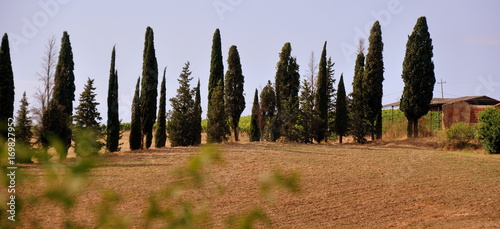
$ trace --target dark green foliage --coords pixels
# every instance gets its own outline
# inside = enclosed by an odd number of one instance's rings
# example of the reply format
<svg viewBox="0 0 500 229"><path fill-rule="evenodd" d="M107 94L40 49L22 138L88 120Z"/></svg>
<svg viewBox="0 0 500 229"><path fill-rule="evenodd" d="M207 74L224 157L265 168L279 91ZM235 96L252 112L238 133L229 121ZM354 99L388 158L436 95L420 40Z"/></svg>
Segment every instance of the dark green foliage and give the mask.
<svg viewBox="0 0 500 229"><path fill-rule="evenodd" d="M13 118L14 108L14 81L11 61L10 54L10 50L8 38L8 35L5 33L2 39L0 50L0 93L1 97L0 102L0 144L3 144L7 139L7 123L9 118Z"/></svg>
<svg viewBox="0 0 500 229"><path fill-rule="evenodd" d="M220 30L216 29L213 36L212 45L211 57L210 70L208 90L208 98L209 104L211 100L213 92L218 85L220 80L224 81L223 76L224 78L224 71L222 51L221 44L221 39ZM211 109L210 105L208 106L209 113Z"/></svg>
<svg viewBox="0 0 500 229"><path fill-rule="evenodd" d="M434 85L436 81L434 71L434 65L432 60L433 54L433 47L425 17L420 17L417 21L412 33L408 38L406 46L406 52L403 64L403 70L402 77L405 84L401 100L400 109L405 113L408 123L407 133L408 137L418 137L418 119L424 115L430 110L430 102L433 96Z"/></svg>
<svg viewBox="0 0 500 229"><path fill-rule="evenodd" d="M166 143L167 136L166 131L166 67L164 70L163 77L160 88L160 98L158 116L158 120L157 124L158 124L155 134L155 145L157 148L164 147Z"/></svg>
<svg viewBox="0 0 500 229"><path fill-rule="evenodd" d="M278 132L279 127L276 125L272 125L276 123L274 122L276 113L276 97L274 89L272 84L269 80L267 84L261 92L260 97L261 121L260 130L261 128L261 136L265 139L271 141L276 141L278 137L279 131Z"/></svg>
<svg viewBox="0 0 500 229"><path fill-rule="evenodd" d="M300 81L299 66L297 63L296 58L291 56L291 52L292 50L291 45L288 41L284 45L279 55L280 59L276 66L277 70L275 78L277 114L276 125L279 125L279 132L278 136L283 136L288 141L298 141L300 136L299 135L296 126L299 113L299 99L298 94L300 87Z"/></svg>
<svg viewBox="0 0 500 229"><path fill-rule="evenodd" d="M76 108L76 113L73 118L75 123L74 127L75 129L74 133L75 147L75 153L81 157L97 155L103 145L100 141L101 137L102 139L99 122L102 119L97 109L98 102L96 100L95 87L93 86L94 80L89 78L79 99L80 104Z"/></svg>
<svg viewBox="0 0 500 229"><path fill-rule="evenodd" d="M179 146L190 146L198 144L199 134L193 128L198 122L199 116L197 117L194 98L196 91L190 89L190 81L192 80L191 73L189 69L189 62L187 62L183 68L178 80L179 84L179 88L177 90L177 95L173 98L170 99L172 110L169 119L167 129L170 141L172 147Z"/></svg>
<svg viewBox="0 0 500 229"><path fill-rule="evenodd" d="M31 118L29 115L29 104L26 95L25 91L22 98L20 102L20 107L17 113L15 129L15 134L17 153L16 158L19 163L31 163L32 152L31 145L31 139L33 135L32 131L32 127L33 127ZM24 148L24 150L19 150L20 148Z"/></svg>
<svg viewBox="0 0 500 229"><path fill-rule="evenodd" d="M366 108L365 112L366 118L370 125L370 129L372 140L377 139L381 139L382 128L382 124L376 121L381 121L381 117L383 89L383 85L382 84L384 79L383 72L384 74L383 51L382 33L380 25L378 21L375 21L371 30L369 38L369 44L364 71L363 86L363 93L365 93L366 103Z"/></svg>
<svg viewBox="0 0 500 229"><path fill-rule="evenodd" d="M74 91L75 93L75 85L74 83L75 77L73 72L74 68L73 56L72 49L69 36L66 30L63 34L59 56L58 63L56 67L55 78L54 84L53 97L59 104L63 106L67 115L71 117L73 110L73 102L75 99Z"/></svg>
<svg viewBox="0 0 500 229"><path fill-rule="evenodd" d="M334 87L335 82L336 80L334 77L335 70L333 69L335 63L332 61L331 57L329 57L327 62L328 84L327 90L328 98L328 129L327 129L325 141L327 141L330 136L334 133L335 127L335 109L336 91Z"/></svg>
<svg viewBox="0 0 500 229"><path fill-rule="evenodd" d="M140 76L137 80L135 91L132 104L131 119L130 131L129 140L130 149L135 150L142 149L142 142L141 121L141 108L139 91L140 83Z"/></svg>
<svg viewBox="0 0 500 229"><path fill-rule="evenodd" d="M261 137L260 122L260 108L258 95L258 91L256 88L254 96L254 102L253 102L251 118L250 129L249 137L251 142L256 141L260 141Z"/></svg>
<svg viewBox="0 0 500 229"><path fill-rule="evenodd" d="M153 132L152 134L154 124L156 119L157 92L158 82L158 69L157 60L155 55L154 40L154 34L152 28L147 27L145 38L145 44L143 58L143 66L141 88L140 100L141 108L141 125L142 135L146 138L144 144L145 148L150 148L152 142Z"/></svg>
<svg viewBox="0 0 500 229"><path fill-rule="evenodd" d="M202 122L202 116L201 118L202 112L201 102L200 85L200 81L198 78L198 82L197 85L195 89L195 98L194 107L195 105L194 120L193 130L195 137L196 135L196 140L195 145L197 145L201 144Z"/></svg>
<svg viewBox="0 0 500 229"><path fill-rule="evenodd" d="M336 105L335 130L339 138L339 143L342 143L343 136L346 136L348 128L348 122L349 117L348 116L347 103L345 87L343 78L343 74L341 74L341 75L338 86Z"/></svg>
<svg viewBox="0 0 500 229"><path fill-rule="evenodd" d="M327 63L326 52L326 48L327 42L325 41L320 59L318 76L316 84L316 89L314 97L314 109L316 114L318 118L313 122L316 124L314 130L314 136L315 140L319 143L324 140L328 127L328 112L329 98L328 91L329 75Z"/></svg>
<svg viewBox="0 0 500 229"><path fill-rule="evenodd" d="M119 113L118 96L118 73L115 67L115 47L113 47L111 58L110 77L109 75L108 93L107 102L108 108L107 112L106 147L108 151L112 152L119 151L120 127Z"/></svg>
<svg viewBox="0 0 500 229"><path fill-rule="evenodd" d="M230 133L229 125L225 109L224 94L224 70L222 58L221 43L220 31L217 28L213 37L209 82L208 91L208 108L207 117L208 121L207 128L207 141L210 143L219 143L227 140Z"/></svg>
<svg viewBox="0 0 500 229"><path fill-rule="evenodd" d="M494 154L500 154L500 110L491 108L488 108L479 114L479 120L480 122L478 130L478 137L482 144L484 149L489 153Z"/></svg>
<svg viewBox="0 0 500 229"><path fill-rule="evenodd" d="M313 139L316 138L318 133L317 128L319 128L319 117L318 112L315 108L315 97L312 90L312 84L314 83L307 80L303 80L301 94L299 99L300 101L300 109L297 122L298 131L299 137L299 141L306 143L313 143Z"/></svg>
<svg viewBox="0 0 500 229"><path fill-rule="evenodd" d="M42 142L44 146L49 146L49 139L58 139L64 143L64 147L56 147L57 150L61 159L66 158L67 152L71 144L71 140L72 132L70 128L73 109L73 105L75 88L74 82L75 78L73 72L74 68L73 55L70 41L68 33L65 31L62 38L58 62L56 68L53 93L53 96L46 114L43 121L42 119L44 129L42 135Z"/></svg>
<svg viewBox="0 0 500 229"><path fill-rule="evenodd" d="M352 103L350 111L351 121L351 131L355 141L359 143L365 143L368 124L365 118L366 103L363 91L364 90L363 86L364 66L364 59L365 61L363 42L364 41L360 40L360 45L357 56L356 60L353 80L352 87L353 85L352 98Z"/></svg>
<svg viewBox="0 0 500 229"><path fill-rule="evenodd" d="M225 90L224 94L225 98L225 103L226 111L230 119L231 126L234 133L235 141L239 141L239 133L238 126L241 114L245 108L244 85L244 77L242 71L239 54L236 46L232 45L230 48L228 56L228 69L225 76Z"/></svg>

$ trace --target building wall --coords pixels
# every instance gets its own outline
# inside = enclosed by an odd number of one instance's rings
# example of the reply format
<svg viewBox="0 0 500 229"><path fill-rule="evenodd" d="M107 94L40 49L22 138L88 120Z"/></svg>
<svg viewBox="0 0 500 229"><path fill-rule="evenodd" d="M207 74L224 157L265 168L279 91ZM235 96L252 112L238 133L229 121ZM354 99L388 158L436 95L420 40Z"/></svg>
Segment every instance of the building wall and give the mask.
<svg viewBox="0 0 500 229"><path fill-rule="evenodd" d="M479 113L483 111L487 108L493 106L487 105L471 105L470 122L471 124L475 124L479 122Z"/></svg>
<svg viewBox="0 0 500 229"><path fill-rule="evenodd" d="M469 103L462 101L458 101L456 102L445 104L443 106L443 129L450 127L453 123L462 122L466 123L470 123L471 113L471 106Z"/></svg>

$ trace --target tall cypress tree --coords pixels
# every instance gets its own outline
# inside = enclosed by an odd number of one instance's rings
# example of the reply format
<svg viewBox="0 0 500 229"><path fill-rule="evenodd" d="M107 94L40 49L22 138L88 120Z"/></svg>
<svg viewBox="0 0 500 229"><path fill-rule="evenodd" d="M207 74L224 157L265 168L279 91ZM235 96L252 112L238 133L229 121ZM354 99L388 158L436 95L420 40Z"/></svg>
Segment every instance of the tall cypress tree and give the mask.
<svg viewBox="0 0 500 229"><path fill-rule="evenodd" d="M407 134L409 138L413 137L418 138L418 119L429 112L430 108L430 102L432 99L435 82L434 65L432 60L433 54L433 47L426 19L425 17L420 17L417 21L412 33L408 38L406 46L406 52L403 64L403 68L402 77L405 84L401 101L400 108L404 113L408 121Z"/></svg>
<svg viewBox="0 0 500 229"><path fill-rule="evenodd" d="M13 117L14 109L14 81L11 61L10 54L10 50L8 36L5 32L0 47L0 97L1 95L0 104L0 144L3 145L7 139L7 127L8 119Z"/></svg>
<svg viewBox="0 0 500 229"><path fill-rule="evenodd" d="M353 85L352 98L352 105L350 113L352 122L352 129L351 127L352 134L356 142L361 143L365 143L366 141L365 135L368 124L365 117L366 103L364 95L363 81L364 75L364 63L365 59L364 52L363 40L360 40L359 50L357 56L355 63L355 67L353 80L352 87Z"/></svg>
<svg viewBox="0 0 500 229"><path fill-rule="evenodd" d="M220 32L217 28L213 36L209 82L208 94L207 129L207 141L210 143L219 143L227 140L227 136L230 132L227 117L225 110L224 95L224 72Z"/></svg>
<svg viewBox="0 0 500 229"><path fill-rule="evenodd" d="M280 127L278 136L284 136L289 141L299 141L299 136L298 131L296 128L297 120L299 113L299 101L298 94L300 87L300 81L299 66L297 63L296 58L291 56L291 52L292 50L291 45L288 41L284 45L279 55L280 59L276 66L277 70L275 78L277 114L277 125Z"/></svg>
<svg viewBox="0 0 500 229"><path fill-rule="evenodd" d="M326 142L333 133L334 133L335 127L335 115L336 105L335 107L336 101L336 91L334 87L336 80L334 77L335 70L333 69L335 63L333 62L331 57L329 57L327 61L328 86L327 88L328 102L328 128L326 134L325 140Z"/></svg>
<svg viewBox="0 0 500 229"><path fill-rule="evenodd" d="M133 99L131 111L131 123L129 139L129 145L131 150L137 150L142 148L142 143L141 120L141 112L140 95L139 91L140 83L140 76L137 80L136 86Z"/></svg>
<svg viewBox="0 0 500 229"><path fill-rule="evenodd" d="M329 100L328 91L328 81L329 83L328 74L328 70L326 54L326 48L327 42L325 41L320 59L319 65L319 69L316 88L315 97L315 101L314 108L318 117L315 128L315 140L319 143L325 139L326 132L328 127L328 104Z"/></svg>
<svg viewBox="0 0 500 229"><path fill-rule="evenodd" d="M177 90L177 95L173 98L170 99L172 110L168 124L167 129L170 141L172 147L179 146L189 146L196 145L198 140L198 134L193 127L197 122L198 117L196 117L194 96L195 90L190 90L190 81L192 80L191 73L189 69L190 64L188 61L183 68L178 80L179 84L179 88Z"/></svg>
<svg viewBox="0 0 500 229"><path fill-rule="evenodd" d="M255 91L253 104L252 109L250 126L250 130L249 137L251 142L256 141L260 141L261 137L260 122L260 108L258 94L258 90L256 89Z"/></svg>
<svg viewBox="0 0 500 229"><path fill-rule="evenodd" d="M101 135L99 121L102 119L97 109L98 102L96 100L95 87L93 86L94 80L89 78L79 99L79 104L76 108L76 112L73 118L75 123L74 139L75 141L75 153L82 157L99 155L97 154L103 145L100 141L102 136Z"/></svg>
<svg viewBox="0 0 500 229"><path fill-rule="evenodd" d="M244 78L241 67L240 58L237 48L234 44L230 48L228 56L228 69L225 76L225 90L224 94L225 98L225 104L227 113L230 119L232 129L234 133L235 141L239 141L239 132L238 127L241 114L245 108L244 85Z"/></svg>
<svg viewBox="0 0 500 229"><path fill-rule="evenodd" d="M194 119L195 119L193 127L194 135L196 136L196 140L195 145L197 145L201 144L202 128L201 124L202 122L202 111L201 102L200 85L200 81L198 78L198 82L197 85L195 89L195 98L194 107L195 105Z"/></svg>
<svg viewBox="0 0 500 229"><path fill-rule="evenodd" d="M370 129L372 140L376 139L381 139L381 130L377 129L382 125L376 122L382 120L377 117L382 116L382 107L383 85L382 85L384 78L383 74L384 72L382 35L380 24L377 20L373 25L370 34L368 52L366 56L366 60L364 72L363 87L363 92L365 93L366 103L366 118L370 125Z"/></svg>
<svg viewBox="0 0 500 229"><path fill-rule="evenodd" d="M154 124L156 119L157 92L158 82L158 68L154 45L154 35L153 31L151 27L147 27L146 31L145 40L145 44L143 58L143 65L140 100L141 106L141 125L142 135L145 137L144 146L149 149L152 143L153 132L152 134Z"/></svg>
<svg viewBox="0 0 500 229"><path fill-rule="evenodd" d="M71 140L72 132L70 128L71 122L71 118L73 110L73 106L75 87L74 81L75 79L73 71L74 69L73 55L70 41L68 33L65 31L62 38L58 62L56 68L53 93L53 96L47 111L47 115L44 115L45 123L43 126L47 128L42 135L42 141L46 144L48 143L48 139L54 137L62 141L65 147L56 147L57 150L61 159L66 158L67 152L71 144Z"/></svg>
<svg viewBox="0 0 500 229"><path fill-rule="evenodd" d="M343 137L347 135L346 134L348 129L348 119L349 119L348 115L347 104L345 87L343 78L343 74L341 74L341 75L338 86L336 105L336 114L335 131L339 138L339 143L342 143Z"/></svg>
<svg viewBox="0 0 500 229"><path fill-rule="evenodd" d="M32 128L33 127L31 118L29 115L29 104L26 95L25 91L22 98L20 102L20 107L17 113L15 129L16 149L17 150L16 155L16 160L20 163L31 163L32 152L31 145L31 139L33 135Z"/></svg>
<svg viewBox="0 0 500 229"><path fill-rule="evenodd" d="M108 92L107 103L108 107L107 112L106 147L109 152L114 152L119 150L120 128L119 112L118 97L118 73L115 67L115 47L113 47L111 58L110 77L109 75Z"/></svg>
<svg viewBox="0 0 500 229"><path fill-rule="evenodd" d="M261 92L260 97L261 121L260 127L261 131L261 136L265 139L271 141L276 141L279 136L278 135L279 131L278 130L279 127L274 125L275 124L276 106L276 97L274 88L270 80Z"/></svg>
<svg viewBox="0 0 500 229"><path fill-rule="evenodd" d="M306 79L303 79L302 87L299 99L300 107L297 123L297 125L299 128L299 141L306 143L313 143L313 139L315 139L318 132L316 128L319 128L319 117L318 112L315 108L315 95L313 92L313 82Z"/></svg>
<svg viewBox="0 0 500 229"><path fill-rule="evenodd" d="M160 98L158 116L158 125L155 134L155 146L158 148L163 147L165 146L167 137L166 132L166 68L164 68L164 71L162 80L160 88Z"/></svg>

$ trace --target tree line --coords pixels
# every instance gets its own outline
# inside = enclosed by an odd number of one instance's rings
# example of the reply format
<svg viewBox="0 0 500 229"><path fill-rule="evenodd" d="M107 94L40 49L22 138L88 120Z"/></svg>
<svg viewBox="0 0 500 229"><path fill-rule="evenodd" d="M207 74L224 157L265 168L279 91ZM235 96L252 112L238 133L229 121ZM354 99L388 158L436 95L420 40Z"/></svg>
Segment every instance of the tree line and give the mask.
<svg viewBox="0 0 500 229"><path fill-rule="evenodd" d="M292 45L288 42L284 44L279 54L274 83L269 80L260 93L255 88L249 137L251 141L286 141L310 143L327 141L336 134L341 144L345 136L352 135L357 142L364 143L368 135L373 140L382 138L382 102L384 71L382 32L378 21L373 24L368 40L368 49L365 57L364 40L360 40L355 66L351 94L346 95L343 73L335 90L335 64L327 54L327 41L323 45L318 65L312 53L307 77L301 81L297 59L292 54ZM54 147L64 160L73 139L77 154L84 151L96 154L103 145L109 152L120 151L119 142L121 137L118 110L118 71L115 66L116 48L112 48L107 101L107 123L103 131L99 124L101 117L95 106L99 104L95 99L93 79L88 80L73 114L75 83L73 56L69 34L64 31L58 56L54 39L49 40L40 77L43 85L36 97L39 107L34 113L38 122L34 132L42 148ZM191 87L192 80L189 61L185 64L178 78L179 86L176 96L170 99L172 110L166 112L166 68L164 69L158 99L158 64L156 58L153 29L147 26L145 36L142 73L137 80L131 110L131 129L129 140L130 150L147 149L153 146L153 125L158 123L154 134L155 147L164 147L168 138L172 146L182 146L197 145L201 143L201 120L202 114L199 78L195 87ZM224 71L221 36L220 30L216 29L213 36L209 79L208 77L207 142L218 143L227 141L232 134L237 142L239 138L238 122L245 107L244 78L238 47L234 45L230 47L227 59L227 70ZM401 108L408 120L408 137L418 137L418 119L429 111L429 106L435 81L432 48L432 44L425 17L420 17L417 22L412 33L408 38L402 76L405 85L401 101ZM3 123L13 115L14 85L7 34L2 39L0 55L0 80L2 139L6 139L6 130ZM27 99L24 94L18 116L19 131L25 126L33 125L30 119ZM56 146L53 139L59 139L64 144ZM103 143L94 139L104 139Z"/></svg>

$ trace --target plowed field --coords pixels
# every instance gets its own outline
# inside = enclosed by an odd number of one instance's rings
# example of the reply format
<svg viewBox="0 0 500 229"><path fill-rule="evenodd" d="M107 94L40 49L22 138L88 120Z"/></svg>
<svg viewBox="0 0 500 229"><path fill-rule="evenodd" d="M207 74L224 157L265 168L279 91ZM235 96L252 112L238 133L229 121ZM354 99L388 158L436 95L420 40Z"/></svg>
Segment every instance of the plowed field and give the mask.
<svg viewBox="0 0 500 229"><path fill-rule="evenodd" d="M272 143L252 143L245 142L224 144L220 146L224 163L210 169L210 178L202 191L187 193L191 199L202 201L207 195L211 218L206 228L223 228L229 216L246 212L257 206L262 206L276 228L384 228L388 227L435 228L500 228L500 156L422 149L396 144L369 144L365 145L347 144L325 144L315 145ZM173 169L183 164L199 149L198 147L178 148L167 148L117 153L100 158L99 166L91 170L83 193L78 197L76 206L68 211L71 218L85 227L96 226L98 207L104 190L115 190L122 199L114 208L117 214L127 218L132 228L142 228L146 209L148 205L148 197L171 184ZM294 193L284 190L273 191L274 197L271 201L264 200L259 191L259 175L276 169L284 171L297 171L300 175L300 193ZM33 221L46 228L61 228L65 216L63 207L43 200L35 206L26 205L21 226L25 228L34 227ZM22 196L39 195L45 187L43 167L36 164L22 167L27 175L20 191ZM214 186L220 187L220 191L213 193Z"/></svg>

